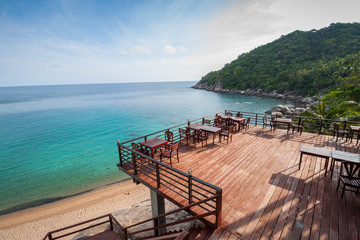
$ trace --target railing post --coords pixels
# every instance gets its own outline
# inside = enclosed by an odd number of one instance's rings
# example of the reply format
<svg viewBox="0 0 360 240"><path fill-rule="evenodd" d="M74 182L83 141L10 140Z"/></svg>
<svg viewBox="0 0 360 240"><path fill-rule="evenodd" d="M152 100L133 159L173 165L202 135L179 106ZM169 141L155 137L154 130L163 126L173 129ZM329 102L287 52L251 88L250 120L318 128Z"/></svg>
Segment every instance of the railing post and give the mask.
<svg viewBox="0 0 360 240"><path fill-rule="evenodd" d="M161 184L160 186L160 176L159 169L159 165L160 164L156 163L156 172L157 184L157 188L160 188Z"/></svg>
<svg viewBox="0 0 360 240"><path fill-rule="evenodd" d="M132 159L134 171L134 175L137 175L137 172L136 159L135 153L132 151Z"/></svg>
<svg viewBox="0 0 360 240"><path fill-rule="evenodd" d="M154 230L154 236L159 236L158 228L157 230L156 228L158 227L158 223L157 219L155 219L153 220Z"/></svg>
<svg viewBox="0 0 360 240"><path fill-rule="evenodd" d="M122 231L124 231L124 236L125 240L127 240L128 239L127 234L127 229L126 228Z"/></svg>
<svg viewBox="0 0 360 240"><path fill-rule="evenodd" d="M109 214L109 216L110 230L113 231L113 224L111 216Z"/></svg>
<svg viewBox="0 0 360 240"><path fill-rule="evenodd" d="M49 236L49 240L53 240L52 235L50 232Z"/></svg>
<svg viewBox="0 0 360 240"><path fill-rule="evenodd" d="M123 165L122 161L122 157L121 148L120 140L117 140L118 149L119 153L119 157L120 165L121 167Z"/></svg>
<svg viewBox="0 0 360 240"><path fill-rule="evenodd" d="M319 134L321 134L323 122L323 119L321 119L320 124Z"/></svg>
<svg viewBox="0 0 360 240"><path fill-rule="evenodd" d="M192 202L192 171L190 168L188 171L189 176L188 179L188 196L189 204L193 203Z"/></svg>
<svg viewBox="0 0 360 240"><path fill-rule="evenodd" d="M218 195L218 197L216 199L216 227L219 227L221 225L222 219L222 190L221 190L217 193Z"/></svg>
<svg viewBox="0 0 360 240"><path fill-rule="evenodd" d="M258 114L256 113L255 126L257 126L258 116Z"/></svg>
<svg viewBox="0 0 360 240"><path fill-rule="evenodd" d="M344 124L343 130L347 129L346 128L347 121L345 119Z"/></svg>

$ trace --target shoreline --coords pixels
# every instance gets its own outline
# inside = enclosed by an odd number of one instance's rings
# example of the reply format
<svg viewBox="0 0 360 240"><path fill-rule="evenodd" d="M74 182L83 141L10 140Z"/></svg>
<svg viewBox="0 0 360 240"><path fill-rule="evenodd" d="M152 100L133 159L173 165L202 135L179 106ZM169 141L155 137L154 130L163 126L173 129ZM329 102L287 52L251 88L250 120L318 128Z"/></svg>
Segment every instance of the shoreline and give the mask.
<svg viewBox="0 0 360 240"><path fill-rule="evenodd" d="M43 226L49 229L44 232L43 237L48 232L59 228L65 226L80 222L88 219L110 213L120 209L126 208L139 203L150 198L150 196L148 188L142 185L137 185L130 180L128 180L95 189L91 191L54 202L16 212L0 216L0 237L5 232L12 229L27 225L33 225L47 220L56 217L56 218L61 217L61 220L56 221L58 226ZM62 217L61 216L68 214L79 216L70 218L66 216Z"/></svg>
<svg viewBox="0 0 360 240"><path fill-rule="evenodd" d="M195 84L195 85L191 87L191 88L199 90L203 90L208 91L222 93L239 94L245 96L254 96L258 97L276 99L289 101L296 107L302 107L306 108L307 106L313 102L312 97L306 97L298 95L296 95L292 92L287 92L283 94L279 94L276 90L272 92L266 92L260 89L256 90L234 90L224 89L221 87L215 85L211 87L207 87L202 85Z"/></svg>

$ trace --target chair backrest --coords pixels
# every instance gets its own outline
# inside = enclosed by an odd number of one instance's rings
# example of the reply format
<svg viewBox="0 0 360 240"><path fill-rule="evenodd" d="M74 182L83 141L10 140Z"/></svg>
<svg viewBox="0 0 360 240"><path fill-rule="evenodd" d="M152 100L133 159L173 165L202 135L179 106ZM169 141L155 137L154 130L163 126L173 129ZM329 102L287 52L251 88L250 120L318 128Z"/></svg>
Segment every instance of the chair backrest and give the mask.
<svg viewBox="0 0 360 240"><path fill-rule="evenodd" d="M359 178L357 172L360 171L360 164L358 163L356 163L344 161L343 163L342 161L342 169L345 169L346 175L342 173L340 173L341 176L345 176L350 179L357 178Z"/></svg>
<svg viewBox="0 0 360 240"><path fill-rule="evenodd" d="M171 146L171 152L177 151L179 147L179 142L176 143L172 145Z"/></svg>
<svg viewBox="0 0 360 240"><path fill-rule="evenodd" d="M248 117L247 119L247 123L245 124L249 125L250 123L250 121L251 117Z"/></svg>
<svg viewBox="0 0 360 240"><path fill-rule="evenodd" d="M236 117L243 117L243 113L242 115L239 111L236 115Z"/></svg>
<svg viewBox="0 0 360 240"><path fill-rule="evenodd" d="M301 124L302 128L304 126L305 118L303 118Z"/></svg>
<svg viewBox="0 0 360 240"><path fill-rule="evenodd" d="M132 144L131 142L132 149L136 151L141 152L141 149L139 144L133 142Z"/></svg>
<svg viewBox="0 0 360 240"><path fill-rule="evenodd" d="M186 134L187 130L186 132L186 129L181 128L177 129L179 130L179 134L182 135L182 134Z"/></svg>
<svg viewBox="0 0 360 240"><path fill-rule="evenodd" d="M264 124L267 120L266 114L264 117L263 115L263 122Z"/></svg>
<svg viewBox="0 0 360 240"><path fill-rule="evenodd" d="M205 125L211 125L211 120L207 119L202 118L204 119L202 119L202 124Z"/></svg>
<svg viewBox="0 0 360 240"><path fill-rule="evenodd" d="M334 124L334 131L337 132L339 131L339 124L335 122L334 122L333 126Z"/></svg>
<svg viewBox="0 0 360 240"><path fill-rule="evenodd" d="M201 129L197 131L196 134L197 134L199 138L203 138L207 136L207 132Z"/></svg>
<svg viewBox="0 0 360 240"><path fill-rule="evenodd" d="M165 134L165 140L169 142L173 142L173 132L169 131L166 131Z"/></svg>
<svg viewBox="0 0 360 240"><path fill-rule="evenodd" d="M230 112L226 112L225 115L228 116L232 116L234 115Z"/></svg>
<svg viewBox="0 0 360 240"><path fill-rule="evenodd" d="M230 119L226 119L226 125L229 126L233 125L234 121L233 120L229 118Z"/></svg>
<svg viewBox="0 0 360 240"><path fill-rule="evenodd" d="M229 134L231 134L233 132L234 126L235 125L233 125L229 127Z"/></svg>

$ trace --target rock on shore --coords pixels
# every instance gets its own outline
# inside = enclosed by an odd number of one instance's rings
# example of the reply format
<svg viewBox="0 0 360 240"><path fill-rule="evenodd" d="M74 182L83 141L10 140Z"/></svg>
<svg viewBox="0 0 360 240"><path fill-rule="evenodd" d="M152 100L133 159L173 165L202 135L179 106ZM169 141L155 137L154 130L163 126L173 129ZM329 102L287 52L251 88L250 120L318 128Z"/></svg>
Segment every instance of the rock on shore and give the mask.
<svg viewBox="0 0 360 240"><path fill-rule="evenodd" d="M275 90L271 92L266 92L261 89L253 90L249 89L245 90L230 90L222 88L220 80L217 83L211 86L207 86L207 84L198 83L191 88L215 92L239 94L247 96L255 96L271 98L288 100L292 102L294 106L290 107L281 105L276 106L270 110L265 112L268 114L272 114L280 117L286 115L298 115L303 112L311 105L316 104L318 100L316 96L310 97L305 97L295 94L294 91L285 91L284 93L280 94Z"/></svg>

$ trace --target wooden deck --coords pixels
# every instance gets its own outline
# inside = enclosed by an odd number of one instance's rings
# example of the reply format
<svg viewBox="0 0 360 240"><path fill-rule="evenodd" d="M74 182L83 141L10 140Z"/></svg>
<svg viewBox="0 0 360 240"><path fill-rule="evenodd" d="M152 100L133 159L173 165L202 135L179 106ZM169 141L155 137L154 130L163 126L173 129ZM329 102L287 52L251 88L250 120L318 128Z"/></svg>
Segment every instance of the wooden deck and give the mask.
<svg viewBox="0 0 360 240"><path fill-rule="evenodd" d="M350 192L346 192L344 198L340 198L341 193L336 190L339 171L339 165L335 169L334 174L331 179L329 174L325 177L324 165L325 161L320 158L304 155L301 170L297 169L300 155L299 150L302 144L352 152L356 151L355 145L345 142L340 138L337 144L331 136L312 134L304 132L301 136L297 133L287 135L286 130L277 129L276 132L271 132L269 128L264 128L251 126L249 130L233 134L233 141L228 144L226 142L218 143L217 138L214 146L209 142L208 146L203 148L198 143L196 149L193 145L187 146L181 143L180 152L180 162L173 163L173 167L186 172L191 168L194 176L213 184L223 189L222 225L211 235L210 239L360 239L360 196ZM154 159L160 159L156 155Z"/></svg>

